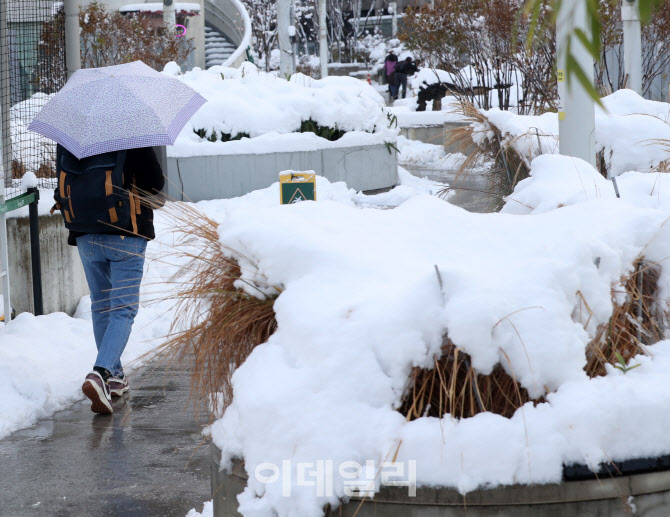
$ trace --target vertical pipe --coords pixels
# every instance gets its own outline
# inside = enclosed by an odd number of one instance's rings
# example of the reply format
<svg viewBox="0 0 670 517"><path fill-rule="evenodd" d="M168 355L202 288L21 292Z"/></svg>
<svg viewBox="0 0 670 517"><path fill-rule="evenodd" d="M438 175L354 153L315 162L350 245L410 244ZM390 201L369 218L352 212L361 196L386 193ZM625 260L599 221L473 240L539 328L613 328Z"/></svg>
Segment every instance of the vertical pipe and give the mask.
<svg viewBox="0 0 670 517"><path fill-rule="evenodd" d="M173 0L163 0L163 22L164 28L170 31L175 31L176 19L175 8Z"/></svg>
<svg viewBox="0 0 670 517"><path fill-rule="evenodd" d="M326 0L318 0L319 18L319 48L320 56L321 78L324 78L328 76L328 48L326 18Z"/></svg>
<svg viewBox="0 0 670 517"><path fill-rule="evenodd" d="M79 5L78 0L64 0L65 24L66 60L67 77L70 78L73 73L81 68L81 48L80 37L79 14Z"/></svg>
<svg viewBox="0 0 670 517"><path fill-rule="evenodd" d="M10 290L9 273L8 252L7 239L6 218L4 213L0 215L0 277L2 289L1 292L3 296L3 312L6 324L11 320L11 301Z"/></svg>
<svg viewBox="0 0 670 517"><path fill-rule="evenodd" d="M623 24L624 66L624 73L628 75L628 81L626 87L642 95L642 63L641 24L639 14L639 4L638 0L624 0L621 9L621 13Z"/></svg>
<svg viewBox="0 0 670 517"><path fill-rule="evenodd" d="M397 36L397 2L391 2L389 5L389 12L390 12L392 16L391 33L391 37L395 39Z"/></svg>
<svg viewBox="0 0 670 517"><path fill-rule="evenodd" d="M277 28L280 56L280 77L287 78L292 74L292 59L291 39L289 34L290 20L290 15L291 9L290 0L277 0Z"/></svg>
<svg viewBox="0 0 670 517"><path fill-rule="evenodd" d="M41 277L41 263L39 233L39 216L38 212L39 196L39 190L36 188L29 188L27 192L35 194L35 201L29 205L29 221L30 233L31 255L33 293L33 308L35 317L43 314L43 297Z"/></svg>
<svg viewBox="0 0 670 517"><path fill-rule="evenodd" d="M573 57L593 85L594 62L591 56L574 34L575 29L580 29L586 33L590 31L586 2L582 0L562 0L556 22L557 60L557 75L559 99L559 154L581 158L595 167L595 102L574 76L567 86L567 43L570 39Z"/></svg>

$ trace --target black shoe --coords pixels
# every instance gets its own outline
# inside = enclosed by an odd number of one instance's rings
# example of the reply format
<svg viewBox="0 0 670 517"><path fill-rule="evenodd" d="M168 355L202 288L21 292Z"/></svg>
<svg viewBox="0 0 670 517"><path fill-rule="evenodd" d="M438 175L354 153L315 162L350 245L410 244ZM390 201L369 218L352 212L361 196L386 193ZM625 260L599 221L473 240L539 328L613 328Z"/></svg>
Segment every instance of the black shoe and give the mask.
<svg viewBox="0 0 670 517"><path fill-rule="evenodd" d="M111 415L114 412L111 404L111 396L107 382L104 381L102 376L96 371L92 371L87 375L82 387L83 392L91 401L91 409L94 413Z"/></svg>

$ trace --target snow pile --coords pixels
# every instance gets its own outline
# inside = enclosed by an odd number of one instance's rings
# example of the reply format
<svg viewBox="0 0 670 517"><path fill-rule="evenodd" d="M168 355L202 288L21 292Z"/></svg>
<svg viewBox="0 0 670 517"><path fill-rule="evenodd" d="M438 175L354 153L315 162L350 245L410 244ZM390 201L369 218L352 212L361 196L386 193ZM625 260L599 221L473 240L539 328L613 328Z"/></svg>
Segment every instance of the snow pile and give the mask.
<svg viewBox="0 0 670 517"><path fill-rule="evenodd" d="M402 136L398 136L397 145L400 152L398 156L398 160L401 165L441 170L458 170L467 157L460 153L455 153L447 154L443 145L430 144L408 139Z"/></svg>
<svg viewBox="0 0 670 517"><path fill-rule="evenodd" d="M598 322L607 322L613 310L611 290L642 252L651 262L670 257L670 236L667 201L649 204L641 195L627 198L593 197L536 215L472 214L432 196L414 196L393 210L365 210L330 198L278 207L274 190L270 189L216 205L221 242L258 266L241 261L247 282L258 280L285 287L274 305L279 328L266 344L258 346L233 376L234 402L210 429L215 443L222 449L224 466L237 457L244 459L250 482L238 501L244 516L320 516L323 505L345 499L345 481L337 470L346 461L377 463L396 454L398 462L416 461L418 484L456 487L462 492L498 484L559 482L564 464L579 462L595 467L602 461L670 453L669 415L661 409L670 405L670 341L650 347L652 356L632 359L641 366L625 374L611 367L606 377L589 379L584 372L586 344L593 338ZM412 366L430 367L445 334L471 358L472 366L485 375L499 363L536 397L548 393L545 404L523 406L510 420L487 412L466 420L423 418L408 423L396 409ZM532 180L520 185L518 195L528 188L546 192L572 167L584 172L586 186L597 173L578 160L557 157L534 163ZM304 466L329 459L334 464L333 493L318 492L314 484L304 483ZM266 484L253 473L260 464L281 466L281 479ZM670 274L664 269L659 282L661 300L670 295ZM581 318L577 309L581 295L588 303L594 316ZM537 182L547 175L545 188ZM438 266L443 289L434 269ZM567 189L560 196L574 196Z"/></svg>
<svg viewBox="0 0 670 517"><path fill-rule="evenodd" d="M204 504L202 512L199 512L195 509L191 509L186 515L186 517L214 517L213 510L213 501L209 501Z"/></svg>
<svg viewBox="0 0 670 517"><path fill-rule="evenodd" d="M596 106L595 127L596 152L603 152L603 156L611 176L616 176L630 170L645 171L651 170L670 157L668 150L656 140L670 140L670 104L646 100L631 90L622 89L602 99L607 112ZM558 153L558 118L556 113L548 113L538 116L523 116L493 108L487 111L482 111L489 123L498 128L504 138L504 142L513 146L529 164L534 157L547 153ZM475 132L473 138L477 144L482 145L495 134L488 123L474 123Z"/></svg>
<svg viewBox="0 0 670 517"><path fill-rule="evenodd" d="M281 149L285 146L300 148L300 143L310 149L317 145L322 147L354 145L394 141L396 132L388 129L389 123L383 110L384 100L368 83L349 77L332 77L316 80L299 73L293 75L288 81L273 74L260 71L251 63L246 62L238 69L215 66L205 71L197 68L182 75L172 63L163 72L176 77L205 97L208 101L189 121L181 132L175 144L169 151L171 156L188 156L196 154L223 154L232 145L247 152L268 152L268 146ZM311 120L320 126L347 131L344 136L333 143L310 133L298 133L302 123ZM204 130L208 139L214 131L220 141L220 134L247 136L239 142L208 142L193 131Z"/></svg>
<svg viewBox="0 0 670 517"><path fill-rule="evenodd" d="M417 97L420 90L428 86L439 83L445 83L463 90L483 87L492 88L488 92L474 96L476 106L484 105L484 95L488 96L488 106L499 106L498 90L494 87L498 85L505 86L502 90L509 89L509 105L513 107L517 105L522 93L520 86L523 82L523 74L517 68L503 71L497 70L495 66L489 66L485 72L472 66L468 65L453 73L438 69L430 68L421 68L410 80L410 86Z"/></svg>
<svg viewBox="0 0 670 517"><path fill-rule="evenodd" d="M591 166L582 160L571 159L556 155L542 155L533 160L529 178L521 180L512 195L506 199L506 203L501 212L515 214L543 213L565 206L597 200L612 200L617 196L612 181L607 180ZM616 182L621 199L640 207L658 209L670 214L670 197L667 193L670 189L670 175L665 173L644 173L629 171L617 177Z"/></svg>
<svg viewBox="0 0 670 517"><path fill-rule="evenodd" d="M12 106L10 110L10 129L14 159L22 163L26 170L36 172L41 165L51 163L56 151L56 143L48 138L28 130L28 126L43 107L55 94L35 93L28 99Z"/></svg>
<svg viewBox="0 0 670 517"><path fill-rule="evenodd" d="M397 124L399 128L416 127L421 127L435 125L441 125L447 123L462 123L467 122L458 103L448 100L452 98L448 97L442 101L442 109L439 111L431 111L431 103L428 103L427 111L416 111L417 105L417 98L400 99L395 101L393 106L385 108L387 112L396 117Z"/></svg>
<svg viewBox="0 0 670 517"><path fill-rule="evenodd" d="M0 323L0 438L18 429L32 425L40 418L46 417L82 398L81 383L93 364L96 353L91 321L89 296L82 298L74 318L60 313L37 317L25 312L8 324ZM159 301L174 285L173 276L180 270L180 261L170 255L176 242L172 222L161 209L155 213L156 239L148 244L140 306L130 339L122 360L128 371L129 363L160 344L162 339L168 332L172 319L172 301ZM317 195L320 200L351 207L364 206L378 209L397 206L413 196L434 193L444 186L434 182L414 177L400 168L401 185L388 192L373 196L365 196L350 189L342 182L332 184L317 175ZM247 199L258 199L260 204L277 203L280 185L276 184L267 189L249 194ZM224 204L234 206L238 201L234 200L200 202L198 206L213 218ZM0 295L0 314L2 300Z"/></svg>
<svg viewBox="0 0 670 517"><path fill-rule="evenodd" d="M96 355L96 350L91 320L91 298L87 296L81 300L74 318L60 312L38 317L28 313L19 314L16 319L7 324L0 323L0 438L18 429L33 425L38 419L46 417L82 398L81 385L85 376L92 368ZM180 266L179 262L160 260L171 249L174 239L171 221L167 221L162 211L158 211L155 216L157 239L149 243L141 294L140 308L122 360L128 372L136 366L132 362L161 343L161 338L167 335L172 318L170 314L171 302L160 302L162 294L170 289L170 279Z"/></svg>

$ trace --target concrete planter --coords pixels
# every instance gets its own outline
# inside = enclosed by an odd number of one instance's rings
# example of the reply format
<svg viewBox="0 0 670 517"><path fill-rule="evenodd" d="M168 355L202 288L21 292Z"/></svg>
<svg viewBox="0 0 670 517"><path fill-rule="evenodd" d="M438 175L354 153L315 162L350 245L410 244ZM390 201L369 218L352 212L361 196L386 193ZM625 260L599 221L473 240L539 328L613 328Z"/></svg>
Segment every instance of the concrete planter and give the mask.
<svg viewBox="0 0 670 517"><path fill-rule="evenodd" d="M664 471L612 477L608 477L543 485L518 485L471 492L465 498L453 489L418 487L416 497L408 497L407 487L385 487L371 500L352 499L349 503L325 515L325 517L448 517L578 517L585 516L620 517L633 515L632 508L628 502L630 496L637 517L667 517L670 513L670 471ZM215 517L238 517L236 496L246 487L247 475L239 462L230 475L219 470L220 450L212 444L212 490Z"/></svg>
<svg viewBox="0 0 670 517"><path fill-rule="evenodd" d="M447 122L443 124L421 125L422 126L414 125L400 128L400 135L410 140L414 140L437 145L445 145L445 149L446 153L463 152L454 146L446 146L445 144L449 131L461 127L469 126L468 122ZM468 148L464 154L470 154L474 149L474 143Z"/></svg>
<svg viewBox="0 0 670 517"><path fill-rule="evenodd" d="M173 199L194 201L238 197L255 190L266 188L277 181L279 172L286 170L312 170L332 182L344 181L348 187L360 191L371 191L393 187L398 183L397 153L382 144L348 147L327 148L312 151L200 156L181 158L168 157L168 178L167 193Z"/></svg>
<svg viewBox="0 0 670 517"><path fill-rule="evenodd" d="M72 247L67 244L68 232L65 228L61 216L39 216L43 299L44 313L65 312L70 315L74 313L81 297L89 293L84 271L76 247ZM23 312L33 312L32 273L29 222L28 217L13 217L7 219L11 300L12 307L18 315Z"/></svg>

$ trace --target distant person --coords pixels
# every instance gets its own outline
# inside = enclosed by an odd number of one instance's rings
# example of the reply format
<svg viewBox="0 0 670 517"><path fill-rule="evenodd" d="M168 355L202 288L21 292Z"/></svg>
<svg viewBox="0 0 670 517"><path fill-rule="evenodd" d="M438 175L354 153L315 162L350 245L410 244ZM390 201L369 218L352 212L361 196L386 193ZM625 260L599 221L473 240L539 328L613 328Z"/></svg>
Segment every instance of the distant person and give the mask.
<svg viewBox="0 0 670 517"><path fill-rule="evenodd" d="M390 100L397 98L397 90L394 72L398 61L398 58L393 50L390 50L388 55L386 56L384 64L384 70L385 76L388 86Z"/></svg>
<svg viewBox="0 0 670 517"><path fill-rule="evenodd" d="M80 160L59 144L57 150L57 164L60 174L54 197L56 201L55 209L60 210L69 231L68 244L77 246L91 294L93 331L98 353L92 370L86 377L81 390L91 401L91 411L101 414L113 414L111 396L119 397L129 390L129 384L120 360L127 343L138 308L140 288L147 242L155 237L152 206L156 204L144 196L159 194L164 185L164 175L152 147L137 148L94 155Z"/></svg>
<svg viewBox="0 0 670 517"><path fill-rule="evenodd" d="M396 82L395 95L394 99L397 99L401 86L402 88L402 98L406 98L407 84L408 76L413 75L418 71L416 64L411 57L407 57L404 61L399 62L395 68L395 80Z"/></svg>

